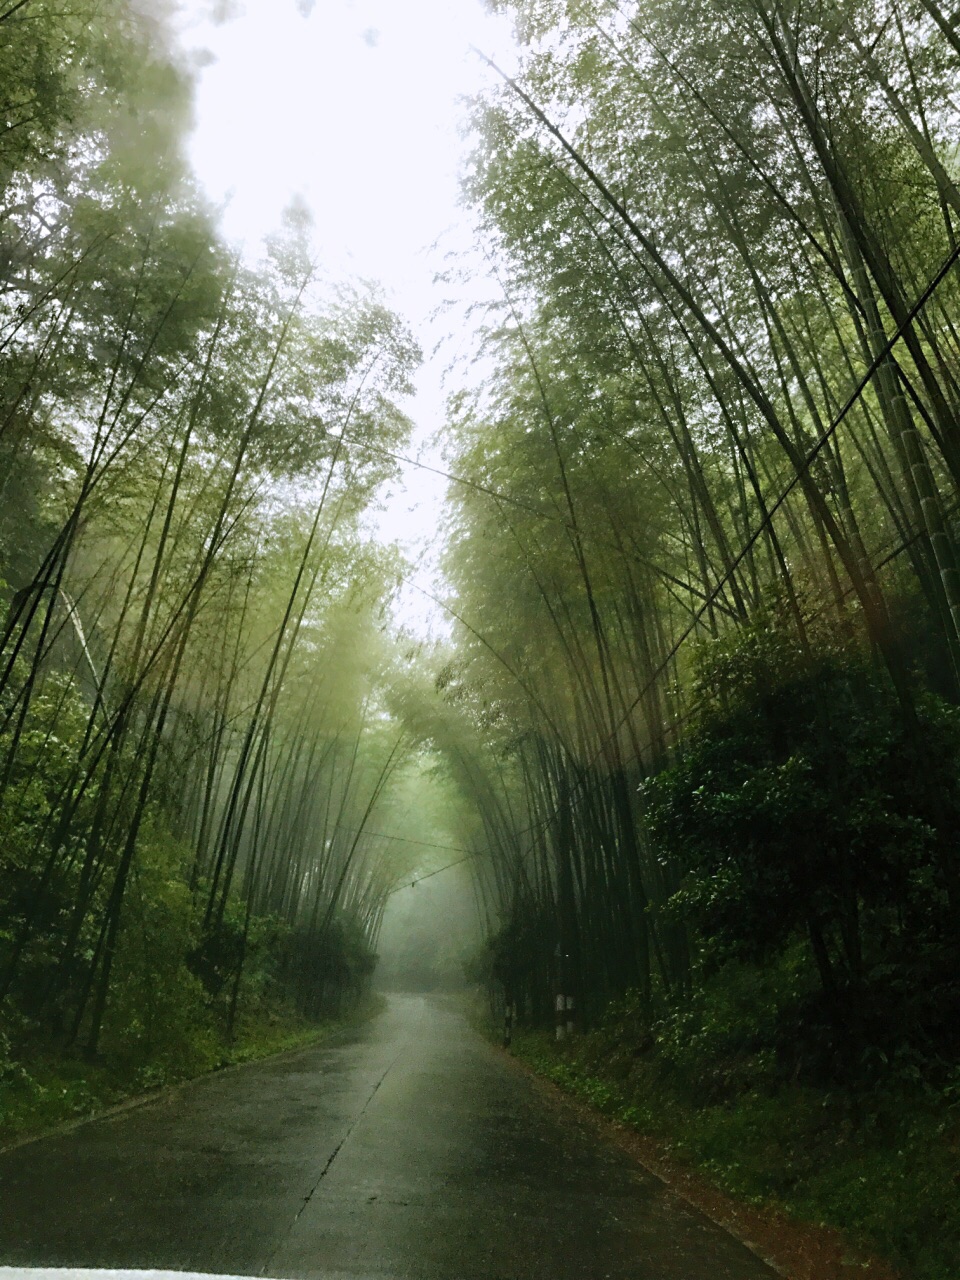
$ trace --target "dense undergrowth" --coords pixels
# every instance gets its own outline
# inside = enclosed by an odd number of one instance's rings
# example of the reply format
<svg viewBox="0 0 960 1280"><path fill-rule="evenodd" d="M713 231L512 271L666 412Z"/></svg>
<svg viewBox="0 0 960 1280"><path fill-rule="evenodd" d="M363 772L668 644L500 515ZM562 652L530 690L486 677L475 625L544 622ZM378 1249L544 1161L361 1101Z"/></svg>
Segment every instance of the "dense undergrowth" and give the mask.
<svg viewBox="0 0 960 1280"><path fill-rule="evenodd" d="M565 1083L666 1141L742 1198L775 1201L802 1218L835 1223L925 1280L960 1276L956 1091L960 1082L960 655L956 217L959 207L954 92L960 41L939 4L847 3L813 7L762 0L610 6L505 0L521 45L518 70L477 104L479 140L467 182L506 300L487 331L496 370L460 417L455 472L476 486L456 493L448 569L463 627L445 697L472 712L488 768L474 789L489 827L491 927L475 969L535 1037L523 1045ZM546 1041L558 996L591 1034L557 1056Z"/></svg>
<svg viewBox="0 0 960 1280"><path fill-rule="evenodd" d="M51 675L25 720L20 751L0 811L0 987L0 1143L102 1110L128 1096L308 1042L369 1007L368 983L376 961L368 941L349 918L333 914L322 929L247 910L240 897L231 897L215 930L204 918L207 881L192 874L192 847L173 834L165 795L173 784L171 777L146 812L116 937L110 984L95 1051L90 1051L89 1027L97 960L104 946L103 920L111 899L110 879L90 875L78 853L95 836L98 807L105 808L111 779L98 777L87 802L74 813L65 868L59 876L44 874L53 854L54 802L75 768L85 710L73 684ZM123 810L122 782L115 782L113 801Z"/></svg>
<svg viewBox="0 0 960 1280"><path fill-rule="evenodd" d="M612 1006L596 1029L558 1045L547 1032L524 1031L514 1038L514 1051L550 1079L610 1116L665 1143L676 1156L697 1168L724 1191L751 1204L776 1206L800 1221L826 1224L843 1230L853 1245L868 1245L914 1280L955 1280L960 1252L960 1197L956 1194L960 1142L960 1071L933 1088L906 1064L880 1071L870 1089L817 1086L784 1075L757 1021L757 1008L783 1011L796 998L800 967L794 954L772 968L732 962L705 984L696 1002L651 1024L634 994Z"/></svg>
<svg viewBox="0 0 960 1280"><path fill-rule="evenodd" d="M368 941L350 919L333 915L321 931L271 915L249 913L240 899L230 898L216 932L204 923L202 878L190 888L190 848L172 836L160 805L149 812L117 936L109 992L94 1054L90 1052L89 1026L93 970L104 941L96 910L80 915L74 904L83 885L82 864L37 892L50 851L42 836L51 827L46 795L59 781L51 753L69 760L70 739L61 720L59 739L47 732L41 758L7 794L7 803L0 812L4 873L0 898L0 970L5 994L0 1006L0 1143L99 1110L133 1094L192 1077L232 1063L296 1047L370 1007L369 982L376 960ZM89 891L101 912L107 909L110 885L94 884ZM89 822L75 825L74 839L89 838ZM38 737L43 737L37 717L30 717Z"/></svg>
<svg viewBox="0 0 960 1280"><path fill-rule="evenodd" d="M374 675L391 663L382 620L397 557L369 539L363 516L393 466L346 457L340 433L398 446L410 426L399 405L420 354L406 328L372 290L330 286L313 265L307 208L294 200L257 257L228 246L187 162L195 70L176 42L176 5L35 0L0 15L0 75L8 116L0 147L0 1128L6 1135L86 1112L118 1097L297 1041L358 1007L375 963L376 931L393 875L365 825L389 821L387 783L406 760L381 708Z"/></svg>
<svg viewBox="0 0 960 1280"><path fill-rule="evenodd" d="M878 1253L916 1280L955 1280L960 1264L960 1062L957 1037L957 933L953 905L958 766L956 708L927 694L917 696L909 717L853 641L834 632L814 633L804 654L774 619L701 650L697 715L672 763L642 786L643 819L651 853L678 870L674 891L651 917L663 922L657 981L613 998L602 1013L585 973L567 969L588 1033L558 1046L527 993L535 973L509 931L491 939L484 959L494 989L510 990L528 1029L516 1041L521 1055L565 1088L669 1147L737 1199L778 1207L800 1221L829 1224ZM583 944L576 933L566 943L574 962Z"/></svg>
<svg viewBox="0 0 960 1280"><path fill-rule="evenodd" d="M245 1013L229 1039L212 1018L198 1018L150 1052L119 1053L92 1063L76 1055L66 1055L51 1046L34 1050L19 1061L8 1042L0 1041L0 1146L37 1135L63 1124L93 1116L125 1100L217 1070L307 1046L375 1014L382 1005L382 998L366 992L346 1012L316 1020L307 1018L293 1008L269 1009L264 1007Z"/></svg>

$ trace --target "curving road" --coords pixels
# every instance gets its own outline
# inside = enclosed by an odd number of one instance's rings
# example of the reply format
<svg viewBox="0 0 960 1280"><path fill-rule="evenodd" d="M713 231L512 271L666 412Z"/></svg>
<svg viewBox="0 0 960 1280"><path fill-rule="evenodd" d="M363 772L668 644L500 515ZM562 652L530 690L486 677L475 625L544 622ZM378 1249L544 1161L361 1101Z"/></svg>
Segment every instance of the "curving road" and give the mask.
<svg viewBox="0 0 960 1280"><path fill-rule="evenodd" d="M331 1280L768 1280L774 1274L740 1243L698 1214L562 1106L550 1104L535 1083L472 1030L451 1001L416 996L392 996L384 1013L362 1028L312 1049L203 1078L139 1107L0 1155L0 1265L154 1268Z"/></svg>

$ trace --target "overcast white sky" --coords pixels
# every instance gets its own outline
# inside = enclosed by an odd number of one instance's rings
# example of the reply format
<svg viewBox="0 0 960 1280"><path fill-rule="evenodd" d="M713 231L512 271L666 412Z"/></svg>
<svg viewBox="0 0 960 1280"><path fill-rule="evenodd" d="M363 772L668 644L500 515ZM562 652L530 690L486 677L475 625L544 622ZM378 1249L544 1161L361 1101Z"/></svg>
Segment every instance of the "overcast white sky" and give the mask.
<svg viewBox="0 0 960 1280"><path fill-rule="evenodd" d="M410 412L418 424L413 449L436 466L438 458L426 443L442 421L441 371L458 350L470 347L469 332L454 333L438 358L429 353L445 329L428 321L444 292L432 283L445 251L467 249L471 239L466 215L457 207L457 176L467 145L458 132L466 111L457 99L489 82L490 74L468 48L474 44L510 67L513 61L509 24L487 12L480 0L248 0L241 3L183 0L182 39L188 50L208 51L212 59L200 75L191 153L197 175L215 201L229 200L222 224L229 239L244 242L252 256L294 194L303 195L315 218L315 247L329 273L380 280L392 305L411 322L428 356ZM380 522L384 537L399 539L413 555L434 542L444 482L407 467L402 491L393 495ZM422 630L431 624L431 611L415 592L406 592L399 615ZM215 7L228 13L226 22L210 21ZM428 563L421 581L430 586Z"/></svg>

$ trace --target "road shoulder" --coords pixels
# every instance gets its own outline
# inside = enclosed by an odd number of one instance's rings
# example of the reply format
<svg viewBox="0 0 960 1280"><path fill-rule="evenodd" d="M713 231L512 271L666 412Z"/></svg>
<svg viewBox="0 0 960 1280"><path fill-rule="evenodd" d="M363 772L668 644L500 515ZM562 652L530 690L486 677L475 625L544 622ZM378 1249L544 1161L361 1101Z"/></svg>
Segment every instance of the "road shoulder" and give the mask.
<svg viewBox="0 0 960 1280"><path fill-rule="evenodd" d="M798 1222L773 1207L751 1205L738 1201L716 1187L705 1176L673 1155L667 1144L608 1117L539 1072L526 1060L498 1047L496 1051L517 1070L529 1078L552 1107L567 1111L624 1151L675 1194L734 1237L786 1280L899 1280L899 1275L884 1260L852 1248L840 1232L824 1225Z"/></svg>

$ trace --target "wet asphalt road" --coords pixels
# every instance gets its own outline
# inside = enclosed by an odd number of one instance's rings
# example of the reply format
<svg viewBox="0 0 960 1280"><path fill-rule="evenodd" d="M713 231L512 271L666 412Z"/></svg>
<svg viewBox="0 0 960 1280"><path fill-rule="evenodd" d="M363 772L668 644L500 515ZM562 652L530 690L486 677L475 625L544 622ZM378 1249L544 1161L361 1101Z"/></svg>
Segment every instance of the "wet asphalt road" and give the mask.
<svg viewBox="0 0 960 1280"><path fill-rule="evenodd" d="M450 1001L393 995L385 1012L362 1028L316 1048L200 1079L152 1103L0 1155L0 1264L155 1268L335 1280L768 1280L774 1274L743 1246L686 1205L563 1106L547 1101L538 1086L475 1033Z"/></svg>

